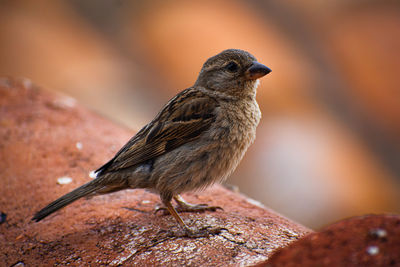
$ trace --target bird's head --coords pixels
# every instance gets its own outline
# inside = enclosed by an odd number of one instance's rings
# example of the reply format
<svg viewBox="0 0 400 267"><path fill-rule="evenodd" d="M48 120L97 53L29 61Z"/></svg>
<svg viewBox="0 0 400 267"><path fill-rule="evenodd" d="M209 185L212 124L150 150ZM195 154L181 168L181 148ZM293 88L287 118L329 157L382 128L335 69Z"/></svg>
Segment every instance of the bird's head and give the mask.
<svg viewBox="0 0 400 267"><path fill-rule="evenodd" d="M272 71L270 69L262 64L258 63L255 57L249 53L245 51L237 49L228 49L208 59L204 64L196 81L195 86L200 86L209 89L224 92L225 94L234 95L248 94L255 95L257 80Z"/></svg>

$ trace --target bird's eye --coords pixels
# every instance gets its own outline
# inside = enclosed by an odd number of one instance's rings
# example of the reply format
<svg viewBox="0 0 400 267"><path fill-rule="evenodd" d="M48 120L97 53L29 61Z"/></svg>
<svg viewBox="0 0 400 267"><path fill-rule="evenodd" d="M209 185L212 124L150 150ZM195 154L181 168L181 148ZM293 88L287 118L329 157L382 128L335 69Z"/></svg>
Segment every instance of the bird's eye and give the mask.
<svg viewBox="0 0 400 267"><path fill-rule="evenodd" d="M239 68L237 63L236 63L232 61L233 62L229 62L226 66L225 68L230 72L236 72L238 69Z"/></svg>

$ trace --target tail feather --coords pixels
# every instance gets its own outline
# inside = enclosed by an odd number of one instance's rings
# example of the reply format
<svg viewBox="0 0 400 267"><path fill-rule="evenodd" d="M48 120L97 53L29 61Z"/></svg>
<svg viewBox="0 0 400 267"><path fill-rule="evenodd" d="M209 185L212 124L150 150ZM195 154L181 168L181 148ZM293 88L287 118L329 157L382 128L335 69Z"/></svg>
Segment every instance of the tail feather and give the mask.
<svg viewBox="0 0 400 267"><path fill-rule="evenodd" d="M79 199L96 191L97 190L101 189L103 186L96 182L96 180L94 180L90 182L79 187L56 200L54 201L38 212L36 213L32 219L33 220L37 222L43 219L54 212Z"/></svg>

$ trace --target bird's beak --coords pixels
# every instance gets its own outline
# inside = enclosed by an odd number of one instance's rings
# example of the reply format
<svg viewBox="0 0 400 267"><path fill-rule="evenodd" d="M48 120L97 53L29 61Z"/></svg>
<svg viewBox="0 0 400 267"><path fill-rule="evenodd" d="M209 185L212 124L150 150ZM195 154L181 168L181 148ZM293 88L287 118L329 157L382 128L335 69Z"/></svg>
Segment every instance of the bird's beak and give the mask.
<svg viewBox="0 0 400 267"><path fill-rule="evenodd" d="M250 67L245 71L245 77L250 80L255 80L264 76L271 72L271 69L270 69L264 65L255 61L254 61Z"/></svg>

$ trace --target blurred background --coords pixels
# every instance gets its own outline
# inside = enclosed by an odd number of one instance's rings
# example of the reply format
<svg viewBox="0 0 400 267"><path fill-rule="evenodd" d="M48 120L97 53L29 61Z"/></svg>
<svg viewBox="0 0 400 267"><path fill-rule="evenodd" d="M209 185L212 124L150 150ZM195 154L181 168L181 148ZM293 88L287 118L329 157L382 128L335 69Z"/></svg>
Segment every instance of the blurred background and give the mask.
<svg viewBox="0 0 400 267"><path fill-rule="evenodd" d="M400 212L400 1L380 0L240 1L156 1L100 0L36 1L2 0L0 4L0 74L27 78L46 89L59 91L74 98L87 107L134 130L138 130L155 115L165 102L177 93L193 84L204 60L227 48L239 48L249 51L274 71L262 79L257 96L263 115L257 134L257 139L236 171L227 182L238 186L240 191L284 215L309 227L316 228L348 216L380 212Z"/></svg>

